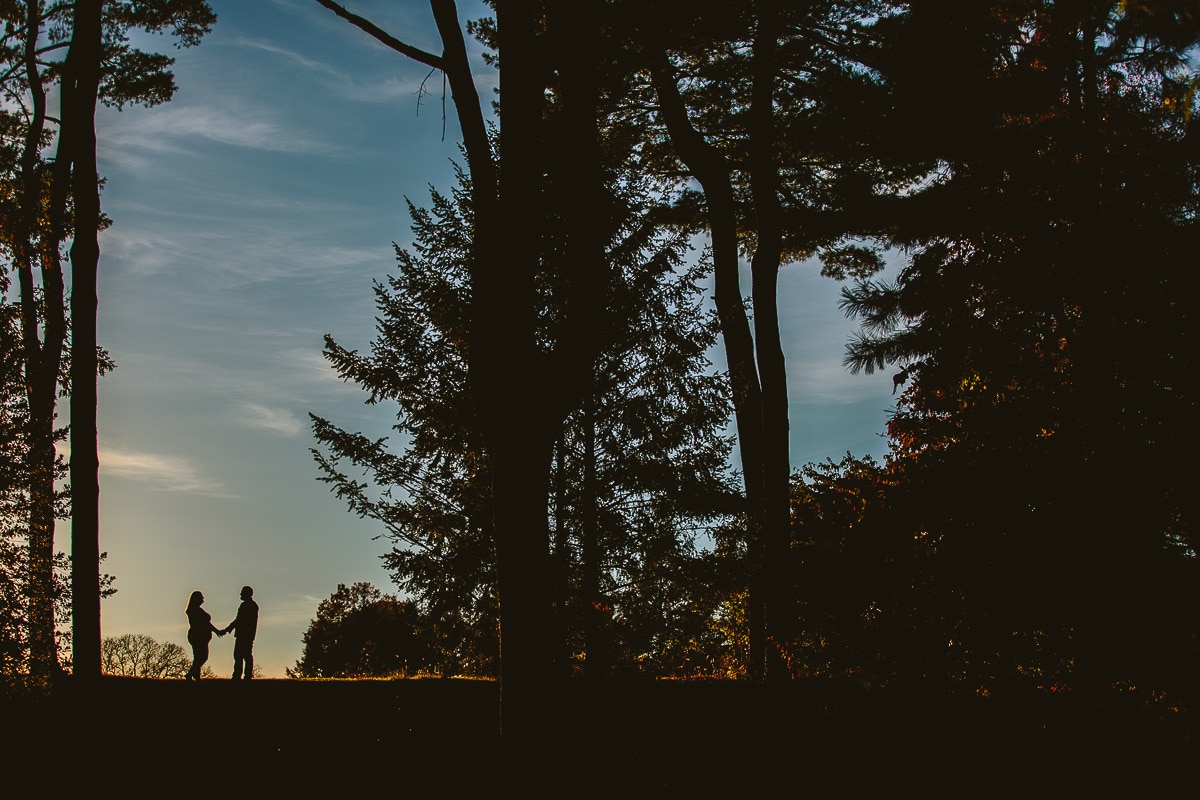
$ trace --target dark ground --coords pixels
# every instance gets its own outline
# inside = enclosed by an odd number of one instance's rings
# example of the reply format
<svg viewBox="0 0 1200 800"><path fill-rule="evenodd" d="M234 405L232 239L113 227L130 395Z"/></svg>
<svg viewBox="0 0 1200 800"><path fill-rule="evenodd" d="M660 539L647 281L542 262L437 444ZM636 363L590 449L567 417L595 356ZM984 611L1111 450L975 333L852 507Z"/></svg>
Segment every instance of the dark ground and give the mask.
<svg viewBox="0 0 1200 800"><path fill-rule="evenodd" d="M1069 697L961 697L939 692L866 691L834 683L799 682L772 689L733 682L672 682L613 684L587 693L576 687L560 702L561 720L528 766L521 767L496 734L498 686L491 682L442 680L308 682L283 680L186 682L104 678L92 694L67 684L48 694L5 693L0 742L0 797L436 797L690 798L821 797L1200 797L1200 747L1185 715L1127 700L1088 707ZM31 787L22 776L33 774L51 781L52 790Z"/></svg>

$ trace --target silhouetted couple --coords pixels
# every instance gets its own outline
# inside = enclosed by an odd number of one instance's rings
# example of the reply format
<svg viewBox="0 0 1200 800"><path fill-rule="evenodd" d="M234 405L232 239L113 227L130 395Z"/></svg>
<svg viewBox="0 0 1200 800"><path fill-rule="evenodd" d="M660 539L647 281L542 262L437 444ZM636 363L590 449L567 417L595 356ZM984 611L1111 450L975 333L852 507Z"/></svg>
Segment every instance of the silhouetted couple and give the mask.
<svg viewBox="0 0 1200 800"><path fill-rule="evenodd" d="M189 621L188 640L193 650L193 663L186 676L190 680L199 680L202 668L209 656L209 644L215 632L219 638L232 630L235 634L234 659L234 671L232 676L234 680L253 678L253 644L257 628L259 606L253 599L253 588L245 585L241 590L241 602L235 620L223 629L218 629L212 624L211 617L202 607L204 596L200 591L193 591L185 609Z"/></svg>

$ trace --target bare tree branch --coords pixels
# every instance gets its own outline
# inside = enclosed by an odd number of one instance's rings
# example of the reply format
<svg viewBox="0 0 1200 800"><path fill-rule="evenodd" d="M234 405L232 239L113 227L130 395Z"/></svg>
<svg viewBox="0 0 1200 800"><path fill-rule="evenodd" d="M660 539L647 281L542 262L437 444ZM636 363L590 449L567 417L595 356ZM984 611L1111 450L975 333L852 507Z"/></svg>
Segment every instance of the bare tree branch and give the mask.
<svg viewBox="0 0 1200 800"><path fill-rule="evenodd" d="M321 5L360 29L388 47L414 60L436 69L443 69L443 58L407 44L397 39L368 20L350 12L341 5L331 0L315 0Z"/></svg>

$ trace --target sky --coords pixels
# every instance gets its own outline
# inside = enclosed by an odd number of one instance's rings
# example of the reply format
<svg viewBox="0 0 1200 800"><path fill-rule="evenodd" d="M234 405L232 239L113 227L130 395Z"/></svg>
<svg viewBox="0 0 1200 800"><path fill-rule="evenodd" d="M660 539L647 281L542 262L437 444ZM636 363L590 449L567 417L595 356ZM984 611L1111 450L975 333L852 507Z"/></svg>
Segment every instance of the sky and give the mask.
<svg viewBox="0 0 1200 800"><path fill-rule="evenodd" d="M97 122L104 211L114 222L101 236L99 336L119 367L99 382L101 546L118 593L102 602L103 636L139 633L186 646L185 600L199 588L218 627L234 619L241 585L252 585L262 612L254 654L266 677L279 677L301 656L303 635L320 602L342 584L368 580L385 591L396 591L378 557L390 548L378 524L356 518L318 481L307 414L316 413L349 430L385 437L394 419L394 406L367 406L362 390L342 382L321 357L326 332L348 349L368 348L375 328L372 281L385 278L394 266L393 244L411 241L404 197L423 203L431 186L449 189L460 136L450 100L443 138L441 81L420 66L377 43L310 0L209 0L220 21L199 47L179 51L159 36L141 44L174 54L178 93L170 103L151 109L101 110ZM852 454L883 456L885 419L894 406L889 375L851 376L841 364L854 325L837 307L840 286L809 263L785 267L780 276L781 331L788 360L792 465ZM422 50L441 52L428 4L422 0L346 0L347 7ZM209 664L219 676L231 672L232 638L214 639ZM488 97L497 77L471 44L478 85ZM463 20L485 15L481 2L459 2ZM58 547L69 550L69 524L62 524Z"/></svg>

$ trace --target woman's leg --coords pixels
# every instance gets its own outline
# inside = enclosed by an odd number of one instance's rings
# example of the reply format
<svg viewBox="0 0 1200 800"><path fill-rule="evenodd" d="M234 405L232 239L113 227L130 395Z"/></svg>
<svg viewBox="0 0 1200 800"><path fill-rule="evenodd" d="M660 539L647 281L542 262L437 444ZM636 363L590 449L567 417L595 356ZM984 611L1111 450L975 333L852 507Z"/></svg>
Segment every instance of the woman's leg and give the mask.
<svg viewBox="0 0 1200 800"><path fill-rule="evenodd" d="M197 643L192 643L193 657L193 663L187 674L187 679L200 680L201 669L208 659L209 653L209 647L208 642L199 642Z"/></svg>

